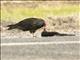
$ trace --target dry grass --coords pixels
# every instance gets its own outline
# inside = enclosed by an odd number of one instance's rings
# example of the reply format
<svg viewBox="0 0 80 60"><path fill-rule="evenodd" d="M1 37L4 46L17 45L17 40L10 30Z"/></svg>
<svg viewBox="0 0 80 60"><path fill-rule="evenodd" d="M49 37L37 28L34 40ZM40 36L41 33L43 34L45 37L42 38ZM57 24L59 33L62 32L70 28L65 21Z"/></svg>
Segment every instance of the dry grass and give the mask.
<svg viewBox="0 0 80 60"><path fill-rule="evenodd" d="M40 2L39 1L37 2L38 1L32 2L34 1L30 1L28 2L6 2L1 4L1 20L8 21L17 21L15 20L19 21L25 18L30 17L37 17L46 18L48 16L64 16L65 14L65 16L74 14L79 13L80 9L79 4L78 6L78 1L76 4L76 1L74 5L74 2L71 2L71 5L69 1L69 3L67 2L63 3L65 2L54 2L56 1L49 2L51 1L47 2L42 2L44 1Z"/></svg>

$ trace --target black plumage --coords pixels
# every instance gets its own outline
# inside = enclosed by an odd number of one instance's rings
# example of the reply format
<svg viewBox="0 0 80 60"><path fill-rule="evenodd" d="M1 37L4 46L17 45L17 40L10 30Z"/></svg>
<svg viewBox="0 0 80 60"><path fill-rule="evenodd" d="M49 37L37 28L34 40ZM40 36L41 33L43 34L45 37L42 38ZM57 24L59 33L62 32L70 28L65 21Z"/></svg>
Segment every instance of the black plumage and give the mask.
<svg viewBox="0 0 80 60"><path fill-rule="evenodd" d="M37 29L38 29L45 26L45 21L43 19L37 18L29 18L25 19L15 24L9 25L7 26L9 27L8 30L15 29L17 28L18 29L25 31L30 31L30 33L35 33Z"/></svg>
<svg viewBox="0 0 80 60"><path fill-rule="evenodd" d="M46 31L46 30L45 28L41 34L42 37L46 37L55 36L76 36L73 34L64 34L57 32L50 32Z"/></svg>

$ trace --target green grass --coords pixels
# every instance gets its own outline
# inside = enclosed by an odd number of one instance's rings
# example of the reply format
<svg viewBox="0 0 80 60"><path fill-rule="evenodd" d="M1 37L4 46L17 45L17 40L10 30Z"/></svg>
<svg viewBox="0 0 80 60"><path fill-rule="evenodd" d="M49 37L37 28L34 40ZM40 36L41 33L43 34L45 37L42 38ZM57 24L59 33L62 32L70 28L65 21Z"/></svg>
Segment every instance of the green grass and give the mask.
<svg viewBox="0 0 80 60"><path fill-rule="evenodd" d="M56 15L54 16L68 15L78 13L80 12L80 7L76 5L70 5L72 6L68 5L70 6L66 6L54 7L42 7L32 8L28 8L22 7L24 8L19 7L11 8L12 7L8 8L10 7L5 7L5 6L1 8L1 20L7 20L5 21L10 20L8 21L13 20L20 20L27 17L34 17L32 16L39 17L46 17L50 15L52 16Z"/></svg>

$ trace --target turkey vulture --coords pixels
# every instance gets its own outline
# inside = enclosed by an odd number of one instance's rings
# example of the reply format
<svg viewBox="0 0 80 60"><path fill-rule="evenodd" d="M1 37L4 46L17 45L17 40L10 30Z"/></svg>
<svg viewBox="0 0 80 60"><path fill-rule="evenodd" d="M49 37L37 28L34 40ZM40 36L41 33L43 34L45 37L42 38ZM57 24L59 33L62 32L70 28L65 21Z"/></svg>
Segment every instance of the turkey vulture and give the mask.
<svg viewBox="0 0 80 60"><path fill-rule="evenodd" d="M42 37L46 37L53 36L76 36L73 34L63 34L56 32L50 32L46 31L46 30L45 28L41 34Z"/></svg>
<svg viewBox="0 0 80 60"><path fill-rule="evenodd" d="M40 18L28 18L26 19L25 19L15 24L8 25L7 27L9 27L8 30L15 29L16 29L16 28L21 30L24 31L28 31L33 34L34 37L34 34L36 31L38 29L45 26L46 25L44 20Z"/></svg>

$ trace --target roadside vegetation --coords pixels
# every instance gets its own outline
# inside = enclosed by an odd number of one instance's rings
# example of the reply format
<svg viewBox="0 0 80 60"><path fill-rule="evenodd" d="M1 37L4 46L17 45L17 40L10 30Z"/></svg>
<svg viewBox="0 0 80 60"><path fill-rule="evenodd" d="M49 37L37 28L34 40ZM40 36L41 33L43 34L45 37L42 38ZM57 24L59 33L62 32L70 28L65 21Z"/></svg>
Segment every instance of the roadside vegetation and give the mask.
<svg viewBox="0 0 80 60"><path fill-rule="evenodd" d="M43 3L42 5L38 2L39 3L35 2L35 4L33 1L34 5L29 2L28 4L26 3L12 3L8 2L1 5L1 20L10 20L8 21L13 20L11 21L16 20L20 20L24 18L31 17L41 17L46 18L48 16L65 16L79 13L80 11L80 7L77 5L69 5L67 4L68 5L62 4L64 5L59 5L55 4L54 6L54 4L49 6L49 3L45 3L45 6Z"/></svg>
<svg viewBox="0 0 80 60"><path fill-rule="evenodd" d="M38 1L32 2L34 1L19 2L11 2L13 1L9 2L8 1L3 3L1 3L1 19L2 31L4 31L6 27L3 26L5 26L13 23L18 22L26 18L35 17L41 18L45 20L47 23L47 30L51 31L70 32L75 31L79 31L80 29L79 30L80 26L80 21L78 20L80 20L79 16L80 10L80 6L78 2L77 3L73 2L69 3L71 2L67 3L69 2L59 2L53 1L49 2L51 1L45 2L44 1L38 2L40 1L36 2Z"/></svg>

